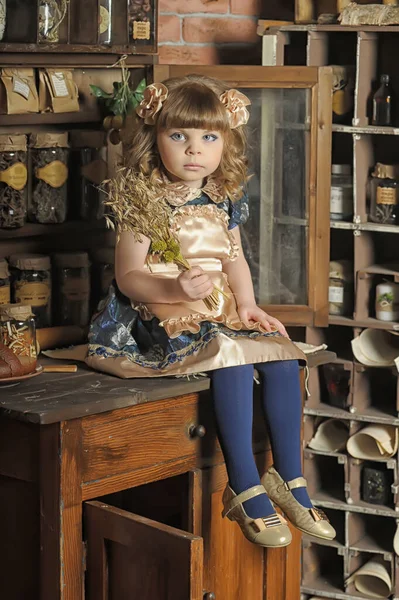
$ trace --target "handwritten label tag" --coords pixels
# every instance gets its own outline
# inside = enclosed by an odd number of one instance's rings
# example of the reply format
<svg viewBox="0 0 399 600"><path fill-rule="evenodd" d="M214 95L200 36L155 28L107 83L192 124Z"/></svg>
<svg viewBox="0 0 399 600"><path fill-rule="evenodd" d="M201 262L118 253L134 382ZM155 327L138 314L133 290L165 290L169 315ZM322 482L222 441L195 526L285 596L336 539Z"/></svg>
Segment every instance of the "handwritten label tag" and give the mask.
<svg viewBox="0 0 399 600"><path fill-rule="evenodd" d="M150 38L150 22L148 21L134 21L133 28L133 39L138 39L149 40Z"/></svg>
<svg viewBox="0 0 399 600"><path fill-rule="evenodd" d="M13 92L14 92L22 96L27 100L29 99L30 94L30 90L29 85L18 78L14 77L13 80Z"/></svg>
<svg viewBox="0 0 399 600"><path fill-rule="evenodd" d="M57 97L68 97L69 93L64 74L61 72L57 72L53 74L52 73L51 78L54 91L54 95Z"/></svg>

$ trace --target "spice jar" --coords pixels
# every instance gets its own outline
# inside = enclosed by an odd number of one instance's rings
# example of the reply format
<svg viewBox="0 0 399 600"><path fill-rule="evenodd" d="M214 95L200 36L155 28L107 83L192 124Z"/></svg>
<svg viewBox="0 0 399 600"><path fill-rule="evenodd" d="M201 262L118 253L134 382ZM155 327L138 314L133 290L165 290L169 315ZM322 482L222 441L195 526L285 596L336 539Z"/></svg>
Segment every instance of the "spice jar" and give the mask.
<svg viewBox="0 0 399 600"><path fill-rule="evenodd" d="M11 350L18 358L22 366L21 375L29 374L35 370L37 365L37 355L36 338L35 319L30 306L19 304L6 304L0 306L0 341Z"/></svg>
<svg viewBox="0 0 399 600"><path fill-rule="evenodd" d="M39 43L59 43L59 29L66 16L67 12L68 0L38 0L38 39Z"/></svg>
<svg viewBox="0 0 399 600"><path fill-rule="evenodd" d="M0 0L0 41L3 39L6 25L6 0Z"/></svg>
<svg viewBox="0 0 399 600"><path fill-rule="evenodd" d="M99 44L111 44L112 28L112 0L99 0L99 15L98 24L99 22L98 38Z"/></svg>
<svg viewBox="0 0 399 600"><path fill-rule="evenodd" d="M151 27L152 13L151 0L128 0L128 12L129 34L129 39L140 43L140 40L150 40L152 35Z"/></svg>
<svg viewBox="0 0 399 600"><path fill-rule="evenodd" d="M28 177L27 164L27 137L24 135L0 135L0 228L9 229L21 227L26 223L27 195L27 181Z"/></svg>
<svg viewBox="0 0 399 600"><path fill-rule="evenodd" d="M49 256L37 254L15 254L10 256L9 261L12 274L12 301L31 306L33 312L36 317L36 326L39 328L51 326L51 264Z"/></svg>
<svg viewBox="0 0 399 600"><path fill-rule="evenodd" d="M73 194L76 216L84 220L90 220L101 219L104 214L104 205L105 193L99 189L100 184L107 178L107 155L106 138L104 132L88 131L73 131L71 135L72 158L73 172Z"/></svg>
<svg viewBox="0 0 399 600"><path fill-rule="evenodd" d="M332 167L330 204L330 216L332 220L342 221L351 219L353 215L353 187L352 170L350 165L338 164L333 164Z"/></svg>
<svg viewBox="0 0 399 600"><path fill-rule="evenodd" d="M29 208L29 219L35 222L44 223L61 223L65 221L67 214L67 191L68 169L68 133L41 133L32 135L30 139L32 170L32 195Z"/></svg>
<svg viewBox="0 0 399 600"><path fill-rule="evenodd" d="M353 306L353 284L352 264L347 260L342 260L338 261L330 261L329 286L329 315L347 316L352 312Z"/></svg>
<svg viewBox="0 0 399 600"><path fill-rule="evenodd" d="M389 165L378 163L375 166L370 182L370 210L369 217L371 221L384 224L396 224L398 215L398 189L399 165Z"/></svg>
<svg viewBox="0 0 399 600"><path fill-rule="evenodd" d="M376 299L375 310L377 319L385 321L399 321L399 284L392 281L384 281L376 286Z"/></svg>
<svg viewBox="0 0 399 600"><path fill-rule="evenodd" d="M354 66L332 65L333 77L333 82L332 91L333 93L332 100L333 123L350 124L353 116L354 99L355 77L355 70Z"/></svg>
<svg viewBox="0 0 399 600"><path fill-rule="evenodd" d="M10 279L8 265L7 261L4 259L0 259L0 305L10 303Z"/></svg>
<svg viewBox="0 0 399 600"><path fill-rule="evenodd" d="M68 325L85 326L88 324L90 315L90 264L88 254L84 252L72 252L55 254L54 259L56 288L55 297L55 320L57 325Z"/></svg>
<svg viewBox="0 0 399 600"><path fill-rule="evenodd" d="M92 300L93 309L95 309L100 301L107 296L111 284L115 276L114 270L115 256L115 249L111 247L98 249L92 252L91 257L93 262L92 273L92 282L93 302Z"/></svg>

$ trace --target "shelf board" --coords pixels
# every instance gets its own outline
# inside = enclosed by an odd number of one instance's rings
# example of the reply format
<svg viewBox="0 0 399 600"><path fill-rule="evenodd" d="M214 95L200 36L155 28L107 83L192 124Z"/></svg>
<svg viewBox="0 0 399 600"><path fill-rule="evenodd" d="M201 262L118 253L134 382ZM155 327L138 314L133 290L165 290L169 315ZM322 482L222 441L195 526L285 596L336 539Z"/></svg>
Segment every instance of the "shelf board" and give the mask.
<svg viewBox="0 0 399 600"><path fill-rule="evenodd" d="M312 416L319 416L347 420L357 421L367 423L389 424L390 425L399 426L399 417L382 413L376 409L367 409L361 412L350 412L346 410L338 408L328 404L321 403L314 407L310 407L306 406L304 410L304 414ZM384 462L392 459L385 459L379 462Z"/></svg>
<svg viewBox="0 0 399 600"><path fill-rule="evenodd" d="M325 451L313 449L307 446L303 449L305 453L314 455L325 456L336 458L343 457L347 458L349 456L348 455L342 452L334 451Z"/></svg>
<svg viewBox="0 0 399 600"><path fill-rule="evenodd" d="M374 505L360 501L355 504L349 504L342 500L338 500L326 492L320 491L312 495L311 500L315 505L336 510L341 510L349 512L355 512L365 514L369 514L389 517L397 519L399 518L399 512L392 508L379 505Z"/></svg>
<svg viewBox="0 0 399 600"><path fill-rule="evenodd" d="M329 547L333 547L338 549L345 548L345 545L341 543L334 539L335 540L330 540L319 538L314 537L309 535L303 534L302 537L302 541L306 543L320 545Z"/></svg>
<svg viewBox="0 0 399 600"><path fill-rule="evenodd" d="M83 111L67 113L33 113L18 115L0 115L0 126L4 127L32 125L51 125L62 124L69 125L75 123L96 123L101 121L101 113L97 108L89 111Z"/></svg>
<svg viewBox="0 0 399 600"><path fill-rule="evenodd" d="M368 328L379 329L389 331L399 331L399 323L395 322L386 322L373 318L368 318L360 320L356 320L352 318L333 315L329 315L329 325L335 325L346 326L354 328Z"/></svg>
<svg viewBox="0 0 399 600"><path fill-rule="evenodd" d="M357 543L350 544L350 548L357 551L367 552L386 555L389 554L393 554L392 547L389 549L385 548L378 544L376 540L366 534L365 536L356 542Z"/></svg>
<svg viewBox="0 0 399 600"><path fill-rule="evenodd" d="M301 592L313 596L322 597L327 599L342 600L352 600L358 598L364 600L373 600L372 598L361 595L356 593L346 594L342 590L335 587L329 582L321 578L319 578L313 582L311 586L301 586Z"/></svg>
<svg viewBox="0 0 399 600"><path fill-rule="evenodd" d="M330 220L330 229L338 229L358 231L371 231L383 233L390 233L399 234L399 226L393 225L389 225L373 223L370 222L366 223L356 223L344 221L338 221Z"/></svg>
<svg viewBox="0 0 399 600"><path fill-rule="evenodd" d="M368 125L369 126L354 126L348 125L332 124L332 132L343 133L355 134L380 135L391 135L395 136L399 135L399 127L388 127Z"/></svg>
<svg viewBox="0 0 399 600"><path fill-rule="evenodd" d="M399 25L383 26L372 26L368 25L356 26L344 26L339 24L323 25L319 25L315 23L310 23L308 24L293 24L269 27L271 28L267 30L267 33L274 33L279 31L302 32L312 31L327 32L342 32L347 33L360 32L399 33ZM267 21L259 20L259 25L265 24L267 27Z"/></svg>
<svg viewBox="0 0 399 600"><path fill-rule="evenodd" d="M105 221L102 219L98 221L69 221L59 224L43 224L29 223L22 227L17 229L0 229L0 241L11 239L41 236L62 235L75 233L80 234L88 231L99 230L106 231Z"/></svg>

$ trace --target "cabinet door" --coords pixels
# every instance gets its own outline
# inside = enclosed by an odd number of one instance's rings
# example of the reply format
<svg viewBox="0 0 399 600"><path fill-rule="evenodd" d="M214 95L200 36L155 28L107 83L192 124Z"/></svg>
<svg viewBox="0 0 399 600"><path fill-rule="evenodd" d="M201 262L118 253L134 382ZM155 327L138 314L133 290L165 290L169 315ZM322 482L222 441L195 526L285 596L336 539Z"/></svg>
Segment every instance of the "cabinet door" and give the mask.
<svg viewBox="0 0 399 600"><path fill-rule="evenodd" d="M193 72L222 79L233 87L238 88L250 98L252 105L248 132L250 171L252 175L248 183L250 203L250 219L241 229L244 250L251 270L258 304L288 325L328 325L329 223L329 200L331 148L331 69L311 67L211 66L165 66L154 66L155 81L182 76Z"/></svg>
<svg viewBox="0 0 399 600"><path fill-rule="evenodd" d="M134 598L142 600L163 600L170 597L176 600L203 600L203 545L202 538L100 502L85 502L85 522L87 545L87 600L130 600Z"/></svg>

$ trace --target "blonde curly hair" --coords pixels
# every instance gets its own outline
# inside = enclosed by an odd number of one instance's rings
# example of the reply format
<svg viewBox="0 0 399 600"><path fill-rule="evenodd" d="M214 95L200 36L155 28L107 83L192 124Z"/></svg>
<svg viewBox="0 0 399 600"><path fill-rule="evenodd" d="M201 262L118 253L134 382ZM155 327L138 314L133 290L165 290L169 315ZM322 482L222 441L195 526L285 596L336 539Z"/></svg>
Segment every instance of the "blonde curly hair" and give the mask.
<svg viewBox="0 0 399 600"><path fill-rule="evenodd" d="M190 128L207 129L222 132L224 144L221 162L213 176L220 180L226 196L233 200L239 199L242 195L242 187L248 179L247 167L248 163L246 155L247 143L245 126L240 126L234 129L230 128L227 112L219 98L230 87L222 81L201 75L193 74L178 78L172 78L163 82L168 90L168 96L156 118L155 125L146 125L143 119L139 119L133 135L127 158L126 165L138 173L148 176L150 180L155 179L162 165L160 157L157 149L156 140L158 132L166 129L177 128Z"/></svg>

